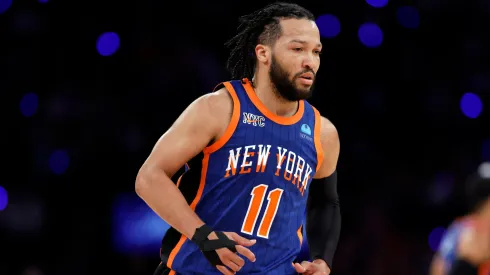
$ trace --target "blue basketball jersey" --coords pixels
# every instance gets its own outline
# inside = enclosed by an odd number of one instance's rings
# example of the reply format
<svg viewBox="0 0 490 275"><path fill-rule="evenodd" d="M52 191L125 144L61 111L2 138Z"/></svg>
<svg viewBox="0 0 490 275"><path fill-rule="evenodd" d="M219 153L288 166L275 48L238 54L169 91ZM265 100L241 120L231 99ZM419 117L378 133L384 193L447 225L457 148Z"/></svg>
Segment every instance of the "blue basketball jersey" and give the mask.
<svg viewBox="0 0 490 275"><path fill-rule="evenodd" d="M450 272L452 265L457 259L457 248L459 239L464 230L473 225L470 217L466 217L453 222L452 224L445 233L442 239L438 250L438 254L441 258L444 264L445 268L445 274L448 274ZM486 263L479 266L478 275L490 275L490 261Z"/></svg>
<svg viewBox="0 0 490 275"><path fill-rule="evenodd" d="M179 181L179 189L192 194L193 198L188 200L189 204L203 221L215 230L235 232L244 237L258 240L250 249L256 256L256 262L252 263L245 258L246 263L238 274L258 274L279 275L296 274L292 264L300 252L303 236L302 232L309 186L323 158L320 142L320 116L317 110L305 101L300 101L297 113L291 117L282 117L272 114L258 99L251 83L248 79L231 81L223 83L233 100L234 107L231 122L222 138L203 150L199 162L189 163L189 169ZM174 274L221 274L216 268L210 265L196 245L174 230L170 234L181 238L162 259ZM190 176L194 183L185 180L186 174L194 172L195 177ZM196 190L193 194L186 185L194 185Z"/></svg>

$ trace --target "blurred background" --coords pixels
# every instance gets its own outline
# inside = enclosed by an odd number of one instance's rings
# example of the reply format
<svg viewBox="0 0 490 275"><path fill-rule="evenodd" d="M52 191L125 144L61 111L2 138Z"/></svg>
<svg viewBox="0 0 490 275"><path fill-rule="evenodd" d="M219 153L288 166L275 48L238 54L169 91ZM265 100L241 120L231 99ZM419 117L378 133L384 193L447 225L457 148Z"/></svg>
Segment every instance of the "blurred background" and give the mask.
<svg viewBox="0 0 490 275"><path fill-rule="evenodd" d="M147 0L121 1L0 0L0 80L2 124L1 135L2 175L0 179L0 275L152 274L159 262L160 241L167 227L134 193L135 175L155 143L188 104L199 96L212 90L216 84L230 78L224 67L228 52L222 44L234 35L239 16L265 6L266 1L215 1L193 0L172 2ZM466 212L463 195L464 179L483 161L490 161L490 115L484 106L490 104L490 15L490 2L482 0L464 1L410 0L323 1L301 0L300 4L315 13L325 49L315 94L311 102L338 127L342 147L338 170L342 217L342 234L334 262L334 275L427 274L429 263L442 235L452 219Z"/></svg>

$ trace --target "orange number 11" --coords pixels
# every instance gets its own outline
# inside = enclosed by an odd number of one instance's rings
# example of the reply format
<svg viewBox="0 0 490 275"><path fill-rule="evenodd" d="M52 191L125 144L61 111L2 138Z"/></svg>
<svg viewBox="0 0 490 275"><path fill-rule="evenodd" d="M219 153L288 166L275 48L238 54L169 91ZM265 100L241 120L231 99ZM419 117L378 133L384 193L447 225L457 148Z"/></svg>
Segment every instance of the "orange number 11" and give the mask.
<svg viewBox="0 0 490 275"><path fill-rule="evenodd" d="M268 186L263 184L261 184L255 187L254 187L251 193L252 198L249 205L242 227L241 232L252 235L260 212L262 208L266 192L267 192ZM282 194L284 190L277 188L268 193L267 199L268 203L264 214L261 221L258 229L257 236L264 238L268 238L270 229L275 218Z"/></svg>

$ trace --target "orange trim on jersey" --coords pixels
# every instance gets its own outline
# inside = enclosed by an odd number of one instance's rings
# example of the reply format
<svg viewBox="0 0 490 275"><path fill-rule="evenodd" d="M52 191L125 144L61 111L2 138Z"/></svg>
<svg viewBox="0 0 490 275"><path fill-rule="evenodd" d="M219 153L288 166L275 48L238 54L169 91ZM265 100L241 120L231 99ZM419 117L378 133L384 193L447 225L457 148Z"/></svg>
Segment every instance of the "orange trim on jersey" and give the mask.
<svg viewBox="0 0 490 275"><path fill-rule="evenodd" d="M276 123L283 125L291 125L297 123L302 117L304 113L304 101L302 100L299 101L299 107L297 112L293 116L289 117L283 117L275 114L270 111L260 100L257 96L252 85L249 80L245 78L243 81L245 82L244 87L248 96L257 109L269 119Z"/></svg>
<svg viewBox="0 0 490 275"><path fill-rule="evenodd" d="M171 270L168 275L174 275L177 273L173 270Z"/></svg>
<svg viewBox="0 0 490 275"><path fill-rule="evenodd" d="M321 142L321 116L319 112L316 108L312 107L314 111L315 115L314 136L314 141L315 147L317 154L317 165L316 172L318 172L319 168L320 168L324 158L324 154Z"/></svg>
<svg viewBox="0 0 490 275"><path fill-rule="evenodd" d="M300 248L302 245L303 240L302 229L302 225L301 225L298 230L297 233L300 244Z"/></svg>
<svg viewBox="0 0 490 275"><path fill-rule="evenodd" d="M240 103L237 94L230 82L223 82L224 85L233 99L233 107L232 116L229 124L222 137L218 139L218 140L208 147L204 148L203 152L209 154L214 152L218 150L222 147L227 143L234 133L236 129L239 122L240 116Z"/></svg>
<svg viewBox="0 0 490 275"><path fill-rule="evenodd" d="M196 208L196 207L202 196L206 181L206 177L209 161L209 153L204 152L204 156L202 162L202 166L200 182L198 190L196 195L194 199L190 205L190 207L194 212ZM186 240L187 239L185 235L182 235L179 241L170 254L167 263L167 267L171 269L172 269L172 265L175 258L182 246ZM172 274L176 274L171 272L169 275Z"/></svg>
<svg viewBox="0 0 490 275"><path fill-rule="evenodd" d="M212 91L214 92L217 91L220 86L224 84L222 81L221 83L219 83L214 87Z"/></svg>

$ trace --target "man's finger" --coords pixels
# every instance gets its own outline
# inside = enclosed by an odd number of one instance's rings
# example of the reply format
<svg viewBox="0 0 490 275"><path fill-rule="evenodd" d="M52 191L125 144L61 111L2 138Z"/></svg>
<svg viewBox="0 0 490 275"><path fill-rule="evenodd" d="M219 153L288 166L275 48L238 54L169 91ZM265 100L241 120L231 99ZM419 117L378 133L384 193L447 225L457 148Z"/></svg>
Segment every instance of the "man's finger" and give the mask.
<svg viewBox="0 0 490 275"><path fill-rule="evenodd" d="M228 260L223 261L223 265L224 263L228 268L234 272L238 271L242 268L240 266L235 263L231 260L230 260L226 259Z"/></svg>
<svg viewBox="0 0 490 275"><path fill-rule="evenodd" d="M234 253L235 257L231 257L230 260L235 263L235 264L241 268L245 263L244 259L236 254L235 255Z"/></svg>
<svg viewBox="0 0 490 275"><path fill-rule="evenodd" d="M302 263L301 261L301 266L302 266L306 269L308 269L312 264L312 263L307 261L303 261Z"/></svg>
<svg viewBox="0 0 490 275"><path fill-rule="evenodd" d="M238 244L244 246L251 246L255 244L256 242L256 240L255 239L251 240L245 238L237 234L238 233L231 232L230 234L232 239Z"/></svg>
<svg viewBox="0 0 490 275"><path fill-rule="evenodd" d="M216 267L222 274L227 275L233 275L234 273L230 271L225 267L221 265L217 265Z"/></svg>
<svg viewBox="0 0 490 275"><path fill-rule="evenodd" d="M295 269L295 271L299 273L303 273L306 272L306 268L302 266L302 265L298 263L294 263L293 265Z"/></svg>
<svg viewBox="0 0 490 275"><path fill-rule="evenodd" d="M253 252L252 252L247 248L240 245L237 245L235 246L238 253L242 255L248 259L252 262L255 262L256 258Z"/></svg>
<svg viewBox="0 0 490 275"><path fill-rule="evenodd" d="M230 254L227 254L224 258L224 262L222 259L222 261L229 267L234 270L235 270L235 268L231 268L233 267L227 264L229 263L225 262L226 261L229 261L232 262L234 266L235 265L240 267L244 265L244 261L239 255L230 252ZM243 264L240 264L241 263Z"/></svg>

